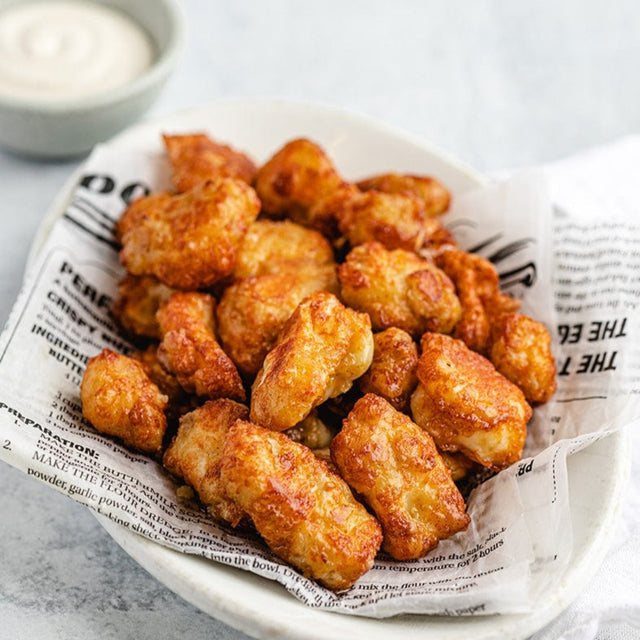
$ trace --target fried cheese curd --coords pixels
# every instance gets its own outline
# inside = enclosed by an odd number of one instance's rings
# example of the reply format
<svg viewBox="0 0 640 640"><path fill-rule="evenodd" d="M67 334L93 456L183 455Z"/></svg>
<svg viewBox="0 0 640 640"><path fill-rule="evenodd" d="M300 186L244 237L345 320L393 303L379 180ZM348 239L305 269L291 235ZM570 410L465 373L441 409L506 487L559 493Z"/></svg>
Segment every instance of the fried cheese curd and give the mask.
<svg viewBox="0 0 640 640"><path fill-rule="evenodd" d="M161 336L156 318L156 313L160 305L165 302L175 290L151 276L135 276L127 273L118 284L118 295L111 309L112 314L121 327L130 335L137 337L157 339Z"/></svg>
<svg viewBox="0 0 640 640"><path fill-rule="evenodd" d="M163 455L163 465L171 473L180 478L195 490L201 502L214 519L235 527L246 517L244 511L226 495L220 476L220 467L224 442L230 427L239 419L246 419L248 415L248 407L228 399L208 400L200 407L182 416L179 423L178 432Z"/></svg>
<svg viewBox="0 0 640 640"><path fill-rule="evenodd" d="M127 271L135 275L152 275L171 287L183 290L194 290L208 287L232 273L238 248L249 226L259 214L260 204L253 189L242 181L228 178L218 178L197 185L180 195L156 194L139 199L127 208L118 222L118 236L122 244L120 259Z"/></svg>
<svg viewBox="0 0 640 640"><path fill-rule="evenodd" d="M104 349L101 353L89 359L81 381L80 394L83 415L98 432L118 438L128 447L153 455L160 454L167 423L164 411L168 404L168 399L149 378L142 363L127 356L119 354L109 349Z"/></svg>
<svg viewBox="0 0 640 640"><path fill-rule="evenodd" d="M331 244L318 232L289 221L258 220L251 225L238 253L234 274L235 282L226 288L221 297L217 308L218 330L223 347L245 376L252 377L256 375L286 321L301 301L316 291L338 292L337 269Z"/></svg>
<svg viewBox="0 0 640 640"><path fill-rule="evenodd" d="M202 182L220 177L234 178L250 184L255 176L257 168L253 161L244 153L238 151L227 145L216 142L204 133L181 135L163 135L163 139L172 172L172 182L179 192L187 191Z"/></svg>
<svg viewBox="0 0 640 640"><path fill-rule="evenodd" d="M436 179L429 176L393 173L387 173L369 177L356 182L357 187L364 192L374 190L386 193L409 193L418 197L422 202L427 216L432 217L440 216L447 211L450 205L451 195L444 185Z"/></svg>
<svg viewBox="0 0 640 640"><path fill-rule="evenodd" d="M300 302L316 291L338 292L338 286L335 266L327 266L246 277L227 287L221 297L217 309L218 332L222 345L242 374L249 377L254 377L260 369L267 354L274 345L281 330Z"/></svg>
<svg viewBox="0 0 640 640"><path fill-rule="evenodd" d="M547 328L541 323L521 313L513 312L500 315L492 324L489 345L489 358L498 371L522 390L528 402L532 404L543 404L556 392L556 365L551 349L551 337Z"/></svg>
<svg viewBox="0 0 640 640"><path fill-rule="evenodd" d="M421 354L416 371L419 383L411 398L411 410L414 421L431 435L439 448L446 452L460 452L483 466L497 471L521 459L527 432L527 424L532 414L532 410L519 388L498 372L488 359L470 349L460 340L442 334L424 333L421 342Z"/></svg>
<svg viewBox="0 0 640 640"><path fill-rule="evenodd" d="M215 299L209 294L198 292L176 292L158 310L157 317L161 332L162 340L158 348L157 357L164 368L175 375L179 383L187 393L210 398L225 397L240 401L245 400L246 394L239 374L233 362L220 346L215 336Z"/></svg>
<svg viewBox="0 0 640 640"><path fill-rule="evenodd" d="M252 421L273 430L282 431L294 426L305 418L313 408L331 398L344 393L351 388L353 381L360 377L370 366L373 355L373 337L369 317L343 305L334 294L326 292L317 292L308 297L295 309L280 333L274 346L268 353L252 387L250 416Z"/></svg>
<svg viewBox="0 0 640 640"><path fill-rule="evenodd" d="M517 311L520 305L519 301L500 291L498 273L491 262L479 255L467 252L458 248L449 248L436 255L435 261L438 267L444 271L453 283L462 308L462 315L454 330L453 335L461 340L472 350L485 354L487 350L490 335L492 319L505 312Z"/></svg>
<svg viewBox="0 0 640 640"><path fill-rule="evenodd" d="M238 251L233 275L236 280L247 277L290 271L297 271L301 268L335 266L334 252L330 242L319 232L288 220L275 221L267 219L260 219L251 224Z"/></svg>
<svg viewBox="0 0 640 640"><path fill-rule="evenodd" d="M403 411L408 409L409 399L417 384L417 377L415 371L419 357L417 345L408 333L396 327L391 327L374 335L374 353L371 366L358 382L360 390L365 394L374 393L386 399L395 409Z"/></svg>
<svg viewBox="0 0 640 640"><path fill-rule="evenodd" d="M439 236L442 232L442 225L438 219L427 215L422 200L417 196L409 192L395 193L386 193L376 190L363 192L357 191L345 191L341 202L337 202L335 198L331 203L331 212L336 217L339 230L346 238L352 247L369 242L377 241L389 249L401 249L417 251L427 244L433 236Z"/></svg>
<svg viewBox="0 0 640 640"><path fill-rule="evenodd" d="M408 560L422 557L442 540L466 528L470 521L463 498L428 433L412 422L408 416L396 410L385 400L374 394L367 394L357 402L330 445L331 455L343 478L369 505L381 523L384 537L382 547L392 558L399 560Z"/></svg>
<svg viewBox="0 0 640 640"><path fill-rule="evenodd" d="M287 217L298 223L318 230L330 236L334 231L335 222L321 211L313 213L312 208L314 204L323 199L345 184L343 179L322 147L309 139L299 138L290 141L281 148L258 170L254 183L255 188L262 205L263 213L272 218L280 218Z"/></svg>
<svg viewBox="0 0 640 640"><path fill-rule="evenodd" d="M346 482L333 472L307 448L284 435L239 419L230 429L225 441L220 467L220 477L227 495L250 516L257 530L274 554L294 566L304 575L335 591L348 589L372 566L382 540L380 524L353 496Z"/></svg>
<svg viewBox="0 0 640 640"><path fill-rule="evenodd" d="M341 296L346 304L369 315L374 330L383 330L393 326L400 328L416 337L427 331L450 333L461 317L461 308L452 283L444 272L431 263L412 252L401 249L389 250L379 243L371 242L356 247L351 250L339 268L338 275L341 287Z"/></svg>

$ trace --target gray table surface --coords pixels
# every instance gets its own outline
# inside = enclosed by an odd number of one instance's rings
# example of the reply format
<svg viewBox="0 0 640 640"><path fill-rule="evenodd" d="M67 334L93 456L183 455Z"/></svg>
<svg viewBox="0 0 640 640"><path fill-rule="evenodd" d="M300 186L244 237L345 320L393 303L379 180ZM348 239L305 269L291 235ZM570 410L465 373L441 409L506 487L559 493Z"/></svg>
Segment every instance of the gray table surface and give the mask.
<svg viewBox="0 0 640 640"><path fill-rule="evenodd" d="M233 3L187 0L183 2L188 24L188 40L182 61L150 115L158 116L220 98L266 96L309 100L361 112L410 131L484 171L548 162L640 130L640 4L635 0L602 2L527 0L519 2L442 0L404 2L329 0L323 2L245 1ZM195 609L151 577L118 547L85 508L0 462L0 638L91 639L247 638ZM50 202L80 161L38 162L0 153L2 248L0 255L0 324L5 322L20 286L29 245Z"/></svg>

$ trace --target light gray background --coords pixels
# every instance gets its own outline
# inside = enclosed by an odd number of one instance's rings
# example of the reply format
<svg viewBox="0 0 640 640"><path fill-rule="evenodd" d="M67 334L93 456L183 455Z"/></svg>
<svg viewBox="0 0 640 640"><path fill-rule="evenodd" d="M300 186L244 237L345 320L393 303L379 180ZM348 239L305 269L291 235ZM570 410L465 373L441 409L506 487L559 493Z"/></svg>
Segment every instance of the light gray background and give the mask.
<svg viewBox="0 0 640 640"><path fill-rule="evenodd" d="M410 131L483 171L545 163L640 130L640 4L637 0L581 1L512 0L438 1L325 0L321 2L184 0L183 4L188 24L188 41L180 66L149 115L160 115L223 97L261 96L302 99L359 111ZM0 638L77 639L239 639L247 637L202 614L160 585L117 547L86 509L0 462ZM0 323L5 322L18 291L30 242L46 209L78 161L40 163L0 153L2 248L0 255Z"/></svg>

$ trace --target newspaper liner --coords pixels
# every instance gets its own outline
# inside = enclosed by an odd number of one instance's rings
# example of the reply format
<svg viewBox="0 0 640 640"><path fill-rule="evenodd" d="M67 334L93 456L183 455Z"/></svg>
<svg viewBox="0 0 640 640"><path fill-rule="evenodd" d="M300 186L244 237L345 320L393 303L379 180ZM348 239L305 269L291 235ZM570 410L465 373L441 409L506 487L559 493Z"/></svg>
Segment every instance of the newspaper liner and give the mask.
<svg viewBox="0 0 640 640"><path fill-rule="evenodd" d="M577 450L638 419L640 384L637 307L640 303L640 227L632 222L638 206L626 201L614 211L595 207L582 188L613 159L566 162L553 168L555 210L550 205L547 176L542 170L530 170L457 198L446 220L461 244L494 260L504 288L523 299L523 311L546 323L553 333L560 389L550 403L535 410L523 460L478 486L468 499L469 529L443 542L422 560L396 563L380 555L373 568L345 593L335 594L305 578L273 556L259 539L219 527L196 505L177 499L175 481L155 462L97 434L82 417L78 389L86 360L106 346L127 354L133 348L119 334L108 313L121 272L112 227L127 202L147 191L167 187L166 161L157 154L97 147L83 168L74 193L37 253L0 340L0 458L140 535L182 552L196 554L276 580L310 607L381 618L402 613L464 615L531 611L546 588L560 579L573 550L565 459ZM630 154L640 155L639 140L613 151L618 162Z"/></svg>

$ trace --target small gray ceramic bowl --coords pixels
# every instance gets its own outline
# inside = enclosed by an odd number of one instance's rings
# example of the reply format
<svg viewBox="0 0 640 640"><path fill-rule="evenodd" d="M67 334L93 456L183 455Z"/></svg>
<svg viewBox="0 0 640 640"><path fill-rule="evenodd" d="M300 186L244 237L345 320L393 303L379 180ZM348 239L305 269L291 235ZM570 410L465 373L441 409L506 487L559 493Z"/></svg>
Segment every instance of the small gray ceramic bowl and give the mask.
<svg viewBox="0 0 640 640"><path fill-rule="evenodd" d="M43 158L61 158L85 154L96 144L110 138L141 116L155 100L177 62L184 38L184 20L177 0L92 0L124 12L147 31L156 46L156 56L152 65L141 75L126 85L86 97L67 102L36 100L0 96L0 146L20 154ZM15 4L16 0L0 0L0 11L9 5Z"/></svg>

